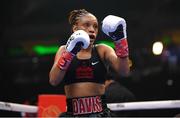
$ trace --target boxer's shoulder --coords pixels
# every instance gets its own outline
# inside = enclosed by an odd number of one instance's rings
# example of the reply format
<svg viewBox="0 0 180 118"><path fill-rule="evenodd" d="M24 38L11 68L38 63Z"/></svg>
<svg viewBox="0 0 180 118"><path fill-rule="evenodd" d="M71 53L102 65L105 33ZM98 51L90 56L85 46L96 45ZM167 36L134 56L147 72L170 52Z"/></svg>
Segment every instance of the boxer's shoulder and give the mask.
<svg viewBox="0 0 180 118"><path fill-rule="evenodd" d="M105 58L103 57L108 53L110 53L113 49L113 48L105 44L98 44L97 43L96 48L101 58Z"/></svg>

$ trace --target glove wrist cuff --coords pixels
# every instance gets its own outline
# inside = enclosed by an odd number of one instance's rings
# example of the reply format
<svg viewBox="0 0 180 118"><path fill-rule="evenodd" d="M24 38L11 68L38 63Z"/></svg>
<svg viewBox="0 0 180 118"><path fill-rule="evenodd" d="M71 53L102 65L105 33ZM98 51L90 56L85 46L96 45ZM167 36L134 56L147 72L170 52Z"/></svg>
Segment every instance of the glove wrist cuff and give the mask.
<svg viewBox="0 0 180 118"><path fill-rule="evenodd" d="M65 51L63 52L62 53L62 54L58 61L57 66L59 69L63 70L67 70L71 62L74 57L74 55L72 53Z"/></svg>
<svg viewBox="0 0 180 118"><path fill-rule="evenodd" d="M115 51L117 56L121 58L124 58L129 56L129 52L127 39L125 38L122 39L115 42Z"/></svg>

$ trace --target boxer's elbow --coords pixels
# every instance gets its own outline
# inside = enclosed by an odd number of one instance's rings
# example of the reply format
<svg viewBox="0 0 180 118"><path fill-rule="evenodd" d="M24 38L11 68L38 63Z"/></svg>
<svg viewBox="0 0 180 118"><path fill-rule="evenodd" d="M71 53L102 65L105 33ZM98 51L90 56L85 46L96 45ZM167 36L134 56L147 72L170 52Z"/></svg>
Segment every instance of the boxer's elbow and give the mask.
<svg viewBox="0 0 180 118"><path fill-rule="evenodd" d="M119 68L120 71L119 72L121 76L128 77L130 74L130 70L129 59L127 58L123 59L121 59L121 62Z"/></svg>
<svg viewBox="0 0 180 118"><path fill-rule="evenodd" d="M57 79L52 73L51 71L49 74L49 82L52 86L56 86L60 83L57 81Z"/></svg>
<svg viewBox="0 0 180 118"><path fill-rule="evenodd" d="M130 72L128 71L124 71L119 74L124 77L129 77L130 76Z"/></svg>
<svg viewBox="0 0 180 118"><path fill-rule="evenodd" d="M131 76L130 75L130 69L131 68L128 67L120 69L120 73L119 71L120 76L127 77Z"/></svg>
<svg viewBox="0 0 180 118"><path fill-rule="evenodd" d="M50 78L49 83L53 86L57 86L58 84L55 80L51 79Z"/></svg>

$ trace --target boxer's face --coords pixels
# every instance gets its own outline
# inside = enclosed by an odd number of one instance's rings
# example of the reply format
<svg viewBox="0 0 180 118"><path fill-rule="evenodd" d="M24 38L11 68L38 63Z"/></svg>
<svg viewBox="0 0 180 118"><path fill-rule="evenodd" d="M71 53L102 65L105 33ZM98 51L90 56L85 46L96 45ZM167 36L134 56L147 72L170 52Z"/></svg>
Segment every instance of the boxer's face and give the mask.
<svg viewBox="0 0 180 118"><path fill-rule="evenodd" d="M79 30L83 30L87 32L89 35L90 39L90 43L93 44L97 36L98 32L98 22L95 16L91 14L86 14L88 15L84 15L79 18L77 22L73 27L73 31Z"/></svg>

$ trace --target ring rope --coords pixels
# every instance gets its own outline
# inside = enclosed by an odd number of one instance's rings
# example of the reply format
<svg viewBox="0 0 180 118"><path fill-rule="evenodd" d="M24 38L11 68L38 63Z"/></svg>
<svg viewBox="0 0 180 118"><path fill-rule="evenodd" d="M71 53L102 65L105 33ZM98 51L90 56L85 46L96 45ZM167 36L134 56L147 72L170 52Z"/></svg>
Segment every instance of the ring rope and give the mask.
<svg viewBox="0 0 180 118"><path fill-rule="evenodd" d="M180 108L180 100L166 100L162 101L151 101L135 102L118 103L115 103L107 104L108 108L109 108L113 111L117 111L130 110L140 110L145 109L143 110L154 109L165 109ZM4 110L20 112L35 113L39 112L38 111L38 107L36 106L30 105L16 104L18 103L2 102L1 100L0 105L0 110Z"/></svg>
<svg viewBox="0 0 180 118"><path fill-rule="evenodd" d="M165 101L151 101L135 102L119 103L114 103L106 105L109 106L107 107L114 111L132 110L141 110L145 109L143 110L154 109L169 109L176 108L180 108L180 100L165 100L167 101L163 100Z"/></svg>
<svg viewBox="0 0 180 118"><path fill-rule="evenodd" d="M38 109L38 107L37 106L27 105L20 104L7 102L0 102L0 110L5 110L9 111L22 112L33 113L37 113Z"/></svg>

